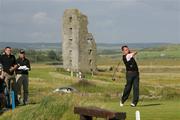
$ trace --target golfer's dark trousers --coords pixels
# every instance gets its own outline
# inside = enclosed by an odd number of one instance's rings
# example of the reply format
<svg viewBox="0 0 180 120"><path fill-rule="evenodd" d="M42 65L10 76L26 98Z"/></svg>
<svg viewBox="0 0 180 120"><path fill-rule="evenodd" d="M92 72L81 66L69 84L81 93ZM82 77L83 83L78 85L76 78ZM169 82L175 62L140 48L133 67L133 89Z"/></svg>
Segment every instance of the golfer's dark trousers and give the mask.
<svg viewBox="0 0 180 120"><path fill-rule="evenodd" d="M134 103L136 105L138 103L139 97L139 72L137 71L127 71L126 74L126 81L127 79L126 83L123 93L123 95L121 99L122 103L124 103L128 98L132 88L133 86L133 98L132 103Z"/></svg>

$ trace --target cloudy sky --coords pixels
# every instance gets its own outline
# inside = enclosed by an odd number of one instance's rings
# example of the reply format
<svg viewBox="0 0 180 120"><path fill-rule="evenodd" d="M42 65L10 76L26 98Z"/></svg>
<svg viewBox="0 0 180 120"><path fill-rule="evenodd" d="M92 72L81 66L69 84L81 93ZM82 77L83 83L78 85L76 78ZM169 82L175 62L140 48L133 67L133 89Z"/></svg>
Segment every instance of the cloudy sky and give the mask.
<svg viewBox="0 0 180 120"><path fill-rule="evenodd" d="M94 35L97 42L102 43L137 43L142 42L146 43L153 42L163 42L180 43L180 0L0 0L0 42L7 42L11 41L16 42L61 42L61 32L62 16L65 9L70 8L78 8L80 11L88 16L89 23L88 27L90 32Z"/></svg>

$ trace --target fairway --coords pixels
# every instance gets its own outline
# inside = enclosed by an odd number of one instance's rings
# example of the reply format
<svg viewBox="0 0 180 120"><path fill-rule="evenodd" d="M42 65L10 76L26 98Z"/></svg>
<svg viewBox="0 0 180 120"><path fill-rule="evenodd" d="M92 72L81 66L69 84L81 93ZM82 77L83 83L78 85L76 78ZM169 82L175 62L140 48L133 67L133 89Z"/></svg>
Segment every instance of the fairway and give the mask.
<svg viewBox="0 0 180 120"><path fill-rule="evenodd" d="M180 118L179 110L178 110L180 107L180 101L176 100L171 101L161 100L152 100L150 101L147 100L139 102L139 105L135 108L130 107L130 102L127 102L125 106L121 108L116 104L118 103L105 103L109 105L106 106L114 109L112 110L121 111L126 111L127 113L127 120L131 120L135 119L135 114L136 110L138 110L140 111L141 119L144 120L179 120Z"/></svg>

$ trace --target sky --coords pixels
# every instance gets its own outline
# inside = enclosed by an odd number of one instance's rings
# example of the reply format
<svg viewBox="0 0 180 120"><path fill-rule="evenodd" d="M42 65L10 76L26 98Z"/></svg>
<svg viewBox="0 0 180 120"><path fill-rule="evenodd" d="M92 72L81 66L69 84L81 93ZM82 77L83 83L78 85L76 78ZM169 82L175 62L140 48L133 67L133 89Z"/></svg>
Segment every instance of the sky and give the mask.
<svg viewBox="0 0 180 120"><path fill-rule="evenodd" d="M52 43L61 42L62 38L61 29L62 31L62 18L64 10L70 8L75 8L79 9L82 13L88 16L88 26L89 32L93 34L95 38L97 43L154 43L158 42L175 43L180 43L180 0L0 0L0 42L45 42Z"/></svg>

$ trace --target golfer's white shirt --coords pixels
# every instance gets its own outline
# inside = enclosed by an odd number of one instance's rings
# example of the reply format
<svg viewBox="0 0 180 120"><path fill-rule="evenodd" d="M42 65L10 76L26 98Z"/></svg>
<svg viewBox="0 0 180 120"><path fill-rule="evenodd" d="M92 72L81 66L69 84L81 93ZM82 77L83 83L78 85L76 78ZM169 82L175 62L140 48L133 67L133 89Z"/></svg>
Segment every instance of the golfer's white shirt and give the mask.
<svg viewBox="0 0 180 120"><path fill-rule="evenodd" d="M129 60L133 57L133 53L130 53L126 55L126 60L129 61L131 61Z"/></svg>

